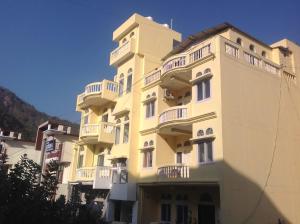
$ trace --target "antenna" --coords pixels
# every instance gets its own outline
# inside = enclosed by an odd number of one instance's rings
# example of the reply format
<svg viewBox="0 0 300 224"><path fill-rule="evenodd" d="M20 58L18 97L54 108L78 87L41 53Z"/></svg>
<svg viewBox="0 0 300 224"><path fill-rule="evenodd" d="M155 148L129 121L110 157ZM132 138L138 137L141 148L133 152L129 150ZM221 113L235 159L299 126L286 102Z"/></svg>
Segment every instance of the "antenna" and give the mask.
<svg viewBox="0 0 300 224"><path fill-rule="evenodd" d="M171 18L170 25L171 30L173 27L173 18Z"/></svg>

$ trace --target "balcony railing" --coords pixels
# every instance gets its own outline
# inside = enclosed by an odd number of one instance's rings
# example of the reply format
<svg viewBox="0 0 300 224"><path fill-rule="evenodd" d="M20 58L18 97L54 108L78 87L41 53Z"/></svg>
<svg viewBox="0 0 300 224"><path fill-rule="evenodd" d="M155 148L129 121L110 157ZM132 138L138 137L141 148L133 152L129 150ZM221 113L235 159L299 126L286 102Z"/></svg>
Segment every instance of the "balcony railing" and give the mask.
<svg viewBox="0 0 300 224"><path fill-rule="evenodd" d="M98 124L87 124L83 126L82 127L81 132L81 136L89 136L98 135L99 133L99 129L100 125Z"/></svg>
<svg viewBox="0 0 300 224"><path fill-rule="evenodd" d="M94 141L102 142L106 143L111 144L114 142L114 138L115 124L108 122L102 122L98 124L86 124L81 126L80 138L84 141L89 141L96 142Z"/></svg>
<svg viewBox="0 0 300 224"><path fill-rule="evenodd" d="M184 55L185 56L181 56L170 60L163 64L163 71L164 73L174 69L184 67L186 64L186 56Z"/></svg>
<svg viewBox="0 0 300 224"><path fill-rule="evenodd" d="M144 81L144 84L145 86L156 81L160 79L161 71L162 70L158 70L153 72L149 75L148 74Z"/></svg>
<svg viewBox="0 0 300 224"><path fill-rule="evenodd" d="M176 120L185 119L188 117L188 108L185 106L178 106L180 107L171 108L164 112L160 114L159 118L159 122L160 124L163 123L170 121Z"/></svg>
<svg viewBox="0 0 300 224"><path fill-rule="evenodd" d="M93 180L95 175L95 167L87 167L83 168L78 168L76 171L76 179L79 180Z"/></svg>
<svg viewBox="0 0 300 224"><path fill-rule="evenodd" d="M131 54L135 53L134 52L134 48L135 40L133 39L131 39L129 40L121 45L121 46L112 51L110 55L110 65L114 65L117 64Z"/></svg>
<svg viewBox="0 0 300 224"><path fill-rule="evenodd" d="M84 92L78 95L77 100L77 105L79 105L85 107L91 104L96 101L87 102L93 98L88 98L89 96L98 97L100 98L97 102L98 104L102 102L107 102L107 100L113 100L116 98L118 89L118 84L115 82L108 80L104 80L101 82L96 82L88 84L85 88Z"/></svg>
<svg viewBox="0 0 300 224"><path fill-rule="evenodd" d="M169 165L171 166L167 166L159 167L157 173L159 178L168 178L172 179L181 178L189 178L189 167L184 165Z"/></svg>
<svg viewBox="0 0 300 224"><path fill-rule="evenodd" d="M111 167L107 166L97 166L95 172L95 177L93 187L97 189L110 189L112 185L112 172Z"/></svg>
<svg viewBox="0 0 300 224"><path fill-rule="evenodd" d="M150 72L150 74L145 76L144 85L146 86L156 81L167 72L174 70L174 69L183 68L210 55L211 55L211 44L209 43L202 47L195 50L191 52L183 53L176 55L172 57L164 63L163 63L162 67L157 70Z"/></svg>

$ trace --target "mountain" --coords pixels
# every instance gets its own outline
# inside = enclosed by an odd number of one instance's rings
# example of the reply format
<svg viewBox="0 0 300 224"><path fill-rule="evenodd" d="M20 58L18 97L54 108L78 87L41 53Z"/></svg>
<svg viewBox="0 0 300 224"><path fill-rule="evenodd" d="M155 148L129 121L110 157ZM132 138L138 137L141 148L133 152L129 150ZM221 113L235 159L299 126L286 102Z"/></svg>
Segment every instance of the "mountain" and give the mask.
<svg viewBox="0 0 300 224"><path fill-rule="evenodd" d="M47 114L39 111L35 109L35 107L29 104L21 99L12 92L5 88L0 86L0 127L2 130L19 132L22 133L22 140L31 141L35 141L36 134L38 126L44 122L48 120L52 120L63 124L69 126L71 126L73 130L79 130L79 125L66 120L63 120L57 117L54 117Z"/></svg>

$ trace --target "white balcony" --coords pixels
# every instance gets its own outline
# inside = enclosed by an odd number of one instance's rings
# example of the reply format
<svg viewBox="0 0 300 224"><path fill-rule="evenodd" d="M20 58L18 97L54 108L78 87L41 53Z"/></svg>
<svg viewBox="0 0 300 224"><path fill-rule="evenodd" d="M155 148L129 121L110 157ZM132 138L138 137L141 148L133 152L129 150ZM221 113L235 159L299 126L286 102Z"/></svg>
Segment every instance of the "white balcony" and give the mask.
<svg viewBox="0 0 300 224"><path fill-rule="evenodd" d="M76 180L79 181L93 181L94 179L95 171L95 167L85 167L83 168L78 168L76 171Z"/></svg>
<svg viewBox="0 0 300 224"><path fill-rule="evenodd" d="M118 66L120 64L125 60L131 56L135 53L135 39L132 38L124 43L120 46L111 52L110 57L110 65L114 66Z"/></svg>
<svg viewBox="0 0 300 224"><path fill-rule="evenodd" d="M178 179L186 179L190 177L189 171L189 167L184 165L172 165L168 166L158 167L157 173L159 180L163 180Z"/></svg>
<svg viewBox="0 0 300 224"><path fill-rule="evenodd" d="M75 176L76 181L80 181L91 182L93 183L93 188L96 189L110 189L112 185L112 176L111 167L103 166L97 166L95 167L90 167L78 168L76 171L76 178Z"/></svg>
<svg viewBox="0 0 300 224"><path fill-rule="evenodd" d="M180 120L188 118L188 107L186 106L175 106L177 107L172 107L166 110L160 114L159 119L159 124L162 124L167 122Z"/></svg>
<svg viewBox="0 0 300 224"><path fill-rule="evenodd" d="M89 124L83 125L81 126L80 137L81 140L87 143L94 143L101 142L109 144L112 144L114 141L114 135L115 125L112 123L106 122L102 122L98 124Z"/></svg>
<svg viewBox="0 0 300 224"><path fill-rule="evenodd" d="M208 43L203 45L191 51L186 52L175 55L169 58L165 61L161 67L151 72L145 76L144 82L144 86L150 85L150 84L155 82L160 79L164 79L163 85L167 87L180 88L184 87L184 86L188 85L188 81L190 80L191 72L190 68L192 67L194 63L205 60L206 59L213 55L210 42L206 42Z"/></svg>
<svg viewBox="0 0 300 224"><path fill-rule="evenodd" d="M88 84L85 88L85 91L77 96L77 111L79 111L92 105L97 106L101 106L109 102L115 102L117 97L118 84L115 82L107 80L103 80L102 82L96 82Z"/></svg>
<svg viewBox="0 0 300 224"><path fill-rule="evenodd" d="M96 189L111 189L112 185L112 172L111 167L105 166L97 166L95 170L95 175L93 184L93 188Z"/></svg>

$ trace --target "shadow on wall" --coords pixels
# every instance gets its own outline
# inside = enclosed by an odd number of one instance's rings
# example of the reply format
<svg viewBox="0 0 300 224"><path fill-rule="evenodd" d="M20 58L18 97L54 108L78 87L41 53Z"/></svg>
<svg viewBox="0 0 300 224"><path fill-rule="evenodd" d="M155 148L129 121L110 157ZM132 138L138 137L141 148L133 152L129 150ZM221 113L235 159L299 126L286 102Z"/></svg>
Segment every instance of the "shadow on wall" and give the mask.
<svg viewBox="0 0 300 224"><path fill-rule="evenodd" d="M138 186L139 214L139 223L143 224L147 224L160 221L160 205L163 200L161 197L162 193L176 193L185 192L189 193L188 202L197 206L199 200L202 194L206 192L211 193L218 192L213 196L219 213L216 223L225 224L257 224L261 223L270 224L283 224L296 223L296 220L290 221L291 213L287 214L287 209L296 210L290 205L297 206L292 202L288 200L292 195L287 195L292 193L288 191L288 187L284 187L268 185L267 192L262 187L265 183L260 186L239 172L223 161L213 163L204 165L197 168L190 168L188 178L169 178L159 179L159 176L150 176L140 179ZM277 200L277 206L272 202ZM192 215L197 218L197 213ZM268 195L272 194L272 200ZM285 212L281 211L283 207Z"/></svg>

